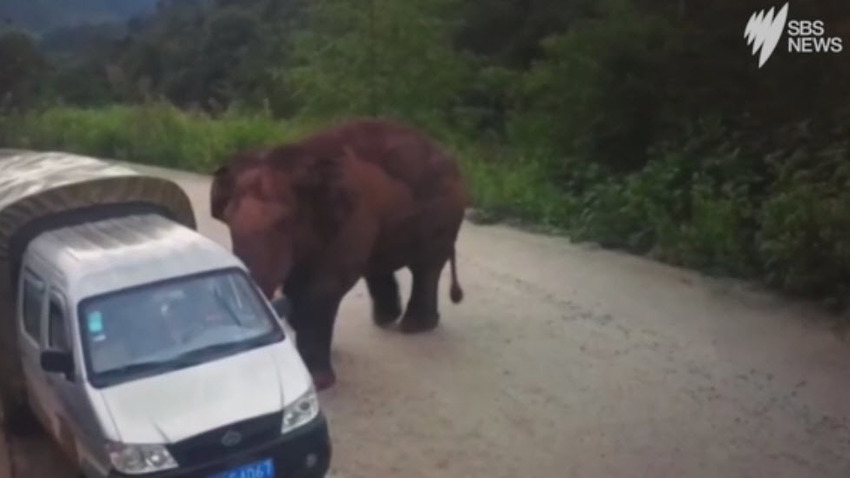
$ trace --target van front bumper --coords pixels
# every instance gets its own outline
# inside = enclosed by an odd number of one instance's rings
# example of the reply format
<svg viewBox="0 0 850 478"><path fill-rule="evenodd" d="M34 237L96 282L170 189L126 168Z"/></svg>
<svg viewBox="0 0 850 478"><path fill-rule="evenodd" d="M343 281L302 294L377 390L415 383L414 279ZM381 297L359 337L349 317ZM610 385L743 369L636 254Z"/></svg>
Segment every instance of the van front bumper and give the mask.
<svg viewBox="0 0 850 478"><path fill-rule="evenodd" d="M106 478L207 478L253 462L272 458L274 462L275 474L272 478L324 478L330 467L332 450L326 418L321 414L310 423L273 441L232 455L211 457L208 462L189 465L166 471L142 475L127 475L113 471Z"/></svg>

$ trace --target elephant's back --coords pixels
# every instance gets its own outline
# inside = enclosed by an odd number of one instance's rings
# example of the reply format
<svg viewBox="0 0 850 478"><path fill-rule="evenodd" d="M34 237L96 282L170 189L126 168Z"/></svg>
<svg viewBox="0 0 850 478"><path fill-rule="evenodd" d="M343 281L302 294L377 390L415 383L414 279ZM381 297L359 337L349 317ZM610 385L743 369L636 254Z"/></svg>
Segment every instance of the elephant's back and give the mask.
<svg viewBox="0 0 850 478"><path fill-rule="evenodd" d="M307 138L302 144L305 148L318 154L339 155L354 153L354 158L374 164L390 177L404 184L412 190L414 197L420 200L437 195L446 181L452 181L460 177L460 170L454 158L448 154L439 143L413 127L395 121L379 119L356 119L341 124Z"/></svg>

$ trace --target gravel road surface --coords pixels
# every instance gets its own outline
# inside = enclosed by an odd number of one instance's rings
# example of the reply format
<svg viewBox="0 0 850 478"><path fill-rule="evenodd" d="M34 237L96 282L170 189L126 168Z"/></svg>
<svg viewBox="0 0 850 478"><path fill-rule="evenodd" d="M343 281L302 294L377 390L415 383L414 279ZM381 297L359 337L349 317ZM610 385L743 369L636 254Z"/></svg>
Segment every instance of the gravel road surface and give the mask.
<svg viewBox="0 0 850 478"><path fill-rule="evenodd" d="M412 337L378 329L370 324L368 296L362 282L345 298L336 329L334 357L340 382L320 395L332 428L335 476L347 478L686 477L847 478L850 474L850 349L829 321L811 308L631 256L569 244L565 239L535 235L499 226L480 226L464 224L458 247L458 270L467 297L460 306L449 303L447 269L441 287L442 327L430 334ZM0 444L0 477L9 478L9 455L14 459L17 478L63 478L73 476L54 448L40 438ZM225 228L209 218L207 199L209 180L203 176L152 170L179 180L194 199L203 232L229 246ZM406 298L411 276L405 271L398 273Z"/></svg>

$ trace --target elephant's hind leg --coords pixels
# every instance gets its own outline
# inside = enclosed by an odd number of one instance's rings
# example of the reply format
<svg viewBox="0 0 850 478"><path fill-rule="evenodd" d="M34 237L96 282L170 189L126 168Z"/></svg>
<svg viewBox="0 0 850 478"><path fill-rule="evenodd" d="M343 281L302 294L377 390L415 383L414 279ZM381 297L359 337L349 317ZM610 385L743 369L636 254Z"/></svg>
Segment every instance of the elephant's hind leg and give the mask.
<svg viewBox="0 0 850 478"><path fill-rule="evenodd" d="M400 330L404 333L413 334L432 330L438 326L440 318L438 307L438 287L442 269L445 264L445 259L444 261L411 267L413 282L411 294L404 316L400 324Z"/></svg>
<svg viewBox="0 0 850 478"><path fill-rule="evenodd" d="M365 279L372 301L372 315L374 323L381 327L386 327L394 323L403 313L398 283L393 273L387 273L385 274L373 274L367 275Z"/></svg>

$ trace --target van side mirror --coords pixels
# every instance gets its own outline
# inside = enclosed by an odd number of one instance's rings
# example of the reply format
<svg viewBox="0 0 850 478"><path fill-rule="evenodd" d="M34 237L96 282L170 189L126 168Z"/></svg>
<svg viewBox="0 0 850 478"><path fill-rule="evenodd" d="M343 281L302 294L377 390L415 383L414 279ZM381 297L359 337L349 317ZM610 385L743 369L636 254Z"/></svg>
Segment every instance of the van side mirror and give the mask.
<svg viewBox="0 0 850 478"><path fill-rule="evenodd" d="M41 352L40 359L41 367L45 372L52 373L62 374L69 380L73 380L74 368L74 363L73 358L70 352L51 350L46 350Z"/></svg>

